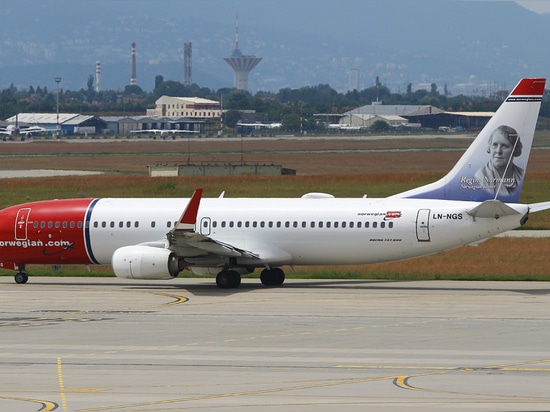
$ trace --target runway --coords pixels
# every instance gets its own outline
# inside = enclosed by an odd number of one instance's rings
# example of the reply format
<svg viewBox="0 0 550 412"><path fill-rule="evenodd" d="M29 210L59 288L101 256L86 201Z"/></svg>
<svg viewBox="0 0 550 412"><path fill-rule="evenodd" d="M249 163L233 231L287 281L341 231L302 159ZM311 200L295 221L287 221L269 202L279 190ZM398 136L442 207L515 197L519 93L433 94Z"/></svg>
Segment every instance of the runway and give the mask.
<svg viewBox="0 0 550 412"><path fill-rule="evenodd" d="M176 279L172 281L129 281L113 278L31 278L26 285L16 285L11 277L0 277L0 409L8 411L160 411L204 410L227 411L417 411L550 411L550 282L420 282L337 280L290 280L281 288L265 288L255 279L244 279L241 289L219 290L212 279Z"/></svg>

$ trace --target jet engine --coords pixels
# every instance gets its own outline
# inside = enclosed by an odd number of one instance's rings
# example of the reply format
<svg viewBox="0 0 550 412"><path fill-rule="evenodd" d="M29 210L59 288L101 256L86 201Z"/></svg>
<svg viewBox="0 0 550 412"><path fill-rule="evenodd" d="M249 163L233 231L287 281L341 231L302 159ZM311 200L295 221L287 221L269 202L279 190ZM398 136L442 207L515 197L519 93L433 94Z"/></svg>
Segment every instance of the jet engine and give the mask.
<svg viewBox="0 0 550 412"><path fill-rule="evenodd" d="M113 254L111 263L113 271L117 277L132 279L146 279L165 280L175 278L183 268L180 264L180 259L174 253L167 249L145 246L136 245L118 248Z"/></svg>

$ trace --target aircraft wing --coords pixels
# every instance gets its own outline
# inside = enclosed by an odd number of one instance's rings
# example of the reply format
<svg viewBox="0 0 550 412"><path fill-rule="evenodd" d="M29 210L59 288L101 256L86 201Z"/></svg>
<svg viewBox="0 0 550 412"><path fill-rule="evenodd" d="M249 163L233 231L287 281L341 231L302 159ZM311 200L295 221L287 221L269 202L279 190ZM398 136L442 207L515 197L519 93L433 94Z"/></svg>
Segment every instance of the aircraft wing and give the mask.
<svg viewBox="0 0 550 412"><path fill-rule="evenodd" d="M196 220L202 194L202 189L197 189L179 220L172 230L167 235L168 247L179 255L185 257L189 257L202 256L212 254L227 257L243 257L260 259L258 255L254 253L214 239L196 232L195 229Z"/></svg>

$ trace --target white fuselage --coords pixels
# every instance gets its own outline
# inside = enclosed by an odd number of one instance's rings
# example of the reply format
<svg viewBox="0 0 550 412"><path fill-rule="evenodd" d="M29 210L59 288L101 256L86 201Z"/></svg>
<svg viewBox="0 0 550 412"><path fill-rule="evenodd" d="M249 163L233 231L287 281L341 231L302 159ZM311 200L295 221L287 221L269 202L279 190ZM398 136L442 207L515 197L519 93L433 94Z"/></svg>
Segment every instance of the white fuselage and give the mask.
<svg viewBox="0 0 550 412"><path fill-rule="evenodd" d="M520 226L520 221L528 211L528 206L519 204L511 205L519 214L497 218L474 218L466 212L479 204L475 202L416 199L322 198L302 198L298 199L276 198L253 199L207 198L201 200L195 231L220 242L254 253L259 258L239 257L236 262L241 265L328 265L361 264L390 261L425 255L481 241L497 234ZM165 242L167 234L178 220L190 199L99 199L90 210L89 219L90 250L96 263L108 264L115 250L120 247L155 241Z"/></svg>

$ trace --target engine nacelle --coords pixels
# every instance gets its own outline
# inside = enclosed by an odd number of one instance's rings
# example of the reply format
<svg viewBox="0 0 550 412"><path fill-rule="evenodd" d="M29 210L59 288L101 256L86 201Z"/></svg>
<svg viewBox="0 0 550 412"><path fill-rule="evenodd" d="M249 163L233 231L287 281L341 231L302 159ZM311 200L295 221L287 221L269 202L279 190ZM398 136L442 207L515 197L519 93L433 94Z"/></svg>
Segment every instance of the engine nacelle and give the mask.
<svg viewBox="0 0 550 412"><path fill-rule="evenodd" d="M113 254L111 262L112 268L117 277L132 279L153 279L164 280L171 279L177 276L181 270L178 257L174 253L167 249L145 246L136 245L118 248Z"/></svg>

